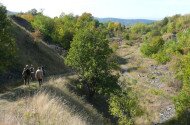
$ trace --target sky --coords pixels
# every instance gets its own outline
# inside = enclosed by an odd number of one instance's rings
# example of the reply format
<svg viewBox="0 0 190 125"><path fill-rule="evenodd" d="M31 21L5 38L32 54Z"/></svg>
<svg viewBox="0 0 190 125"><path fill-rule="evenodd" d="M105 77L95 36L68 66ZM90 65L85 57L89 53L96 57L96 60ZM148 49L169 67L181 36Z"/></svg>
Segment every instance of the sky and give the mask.
<svg viewBox="0 0 190 125"><path fill-rule="evenodd" d="M35 8L38 10L43 9L44 14L48 16L53 17L58 16L63 12L67 14L72 13L75 15L80 15L85 12L89 12L90 13L95 17L105 18L106 17L111 17L127 19L161 19L167 16L171 16L177 14L189 14L190 12L190 0L0 0L0 3L7 7L8 10L16 12L25 12L31 9Z"/></svg>

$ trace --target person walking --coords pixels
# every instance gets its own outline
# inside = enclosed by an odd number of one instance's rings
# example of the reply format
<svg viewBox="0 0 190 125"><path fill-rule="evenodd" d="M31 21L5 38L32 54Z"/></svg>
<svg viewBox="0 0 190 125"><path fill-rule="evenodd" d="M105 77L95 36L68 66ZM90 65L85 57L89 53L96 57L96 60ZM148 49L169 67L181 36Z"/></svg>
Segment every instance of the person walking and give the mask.
<svg viewBox="0 0 190 125"><path fill-rule="evenodd" d="M46 72L45 73L45 69L43 65L41 68L43 72L43 76L45 76Z"/></svg>
<svg viewBox="0 0 190 125"><path fill-rule="evenodd" d="M35 77L35 74L33 65L30 66L31 76L31 80L33 81Z"/></svg>
<svg viewBox="0 0 190 125"><path fill-rule="evenodd" d="M43 77L43 72L41 67L38 67L37 72L36 70L35 76L39 83L39 87L40 86L42 85Z"/></svg>
<svg viewBox="0 0 190 125"><path fill-rule="evenodd" d="M30 76L31 78L31 73L28 65L25 65L27 66L23 69L22 76L24 80L24 83L26 86L27 82L29 86Z"/></svg>

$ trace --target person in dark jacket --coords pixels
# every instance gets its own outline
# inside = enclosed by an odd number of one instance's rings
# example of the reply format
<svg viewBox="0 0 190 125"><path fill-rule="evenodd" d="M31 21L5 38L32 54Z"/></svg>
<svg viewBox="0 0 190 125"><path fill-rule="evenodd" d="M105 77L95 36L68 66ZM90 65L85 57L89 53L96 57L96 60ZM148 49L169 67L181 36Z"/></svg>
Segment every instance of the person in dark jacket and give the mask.
<svg viewBox="0 0 190 125"><path fill-rule="evenodd" d="M35 78L35 73L33 65L31 65L30 68L31 76L31 80L34 80Z"/></svg>
<svg viewBox="0 0 190 125"><path fill-rule="evenodd" d="M42 66L41 69L43 71L43 75L44 77L46 73L45 72L44 66Z"/></svg>
<svg viewBox="0 0 190 125"><path fill-rule="evenodd" d="M28 65L25 65L27 66L23 69L22 76L24 80L24 83L26 86L27 82L29 86L29 82L31 77L31 72Z"/></svg>

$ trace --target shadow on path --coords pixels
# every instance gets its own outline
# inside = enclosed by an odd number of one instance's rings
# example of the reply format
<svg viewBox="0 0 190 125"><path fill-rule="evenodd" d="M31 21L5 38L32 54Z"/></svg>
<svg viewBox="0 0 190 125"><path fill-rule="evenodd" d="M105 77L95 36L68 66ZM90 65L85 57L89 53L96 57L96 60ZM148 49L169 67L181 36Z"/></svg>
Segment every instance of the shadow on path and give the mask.
<svg viewBox="0 0 190 125"><path fill-rule="evenodd" d="M120 65L122 65L128 63L128 59L127 58L123 58L119 56L115 55L114 58L115 61Z"/></svg>

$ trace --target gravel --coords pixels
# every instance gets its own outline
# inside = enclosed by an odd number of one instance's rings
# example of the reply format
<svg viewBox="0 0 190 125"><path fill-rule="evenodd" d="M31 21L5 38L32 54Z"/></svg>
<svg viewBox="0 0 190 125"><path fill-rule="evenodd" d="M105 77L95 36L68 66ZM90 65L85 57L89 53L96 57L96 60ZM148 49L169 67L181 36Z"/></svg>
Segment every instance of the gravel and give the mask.
<svg viewBox="0 0 190 125"><path fill-rule="evenodd" d="M175 108L175 106L173 105L169 105L165 107L162 108L164 109L161 109L160 116L160 123L163 123L168 120L175 116L175 111L176 113Z"/></svg>

